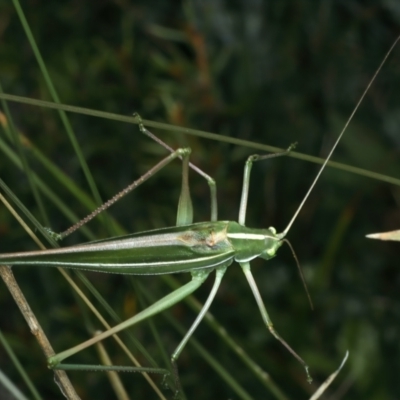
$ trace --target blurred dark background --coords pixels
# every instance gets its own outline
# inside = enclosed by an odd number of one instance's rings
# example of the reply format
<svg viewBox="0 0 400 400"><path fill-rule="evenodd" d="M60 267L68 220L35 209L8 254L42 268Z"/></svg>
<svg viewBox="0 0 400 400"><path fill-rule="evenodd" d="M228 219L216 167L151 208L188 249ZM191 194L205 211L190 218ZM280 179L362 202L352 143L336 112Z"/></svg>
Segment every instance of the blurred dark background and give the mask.
<svg viewBox="0 0 400 400"><path fill-rule="evenodd" d="M400 3L393 1L221 1L60 1L26 0L21 5L62 103L127 115L138 112L145 118L285 148L297 140L299 152L325 157L380 62L400 31ZM334 383L329 399L397 399L400 392L400 351L399 244L366 240L364 234L400 228L399 188L383 182L342 171L327 169L288 236L302 265L315 306L311 312L289 249L285 245L274 260L254 262L253 272L276 329L310 365L316 382L320 382L338 366L347 348L350 352L348 363ZM369 92L332 159L395 177L399 172L400 120L400 48L396 48ZM265 329L252 295L238 265L230 267L211 310L218 320L291 399L309 398L310 390L301 367ZM70 120L103 198L107 199L157 162L166 153L140 135L137 126L69 113ZM247 221L247 226L284 229L317 172L316 165L287 157L254 165ZM80 315L55 271L15 269L16 276L57 351L87 338ZM218 181L219 219L237 220L244 161L255 150L159 130L153 131L174 147L190 145L193 151L193 161ZM11 0L0 1L0 82L5 93L52 101ZM174 224L180 185L180 165L176 162L109 211L130 233ZM84 190L89 190L56 111L9 102L16 127ZM45 399L61 396L28 329L4 285L0 288L1 329L13 344ZM189 399L239 398L189 346L179 361L183 384ZM226 366L254 399L275 399L213 333L203 324L194 336ZM94 281L120 314L129 317L130 287L121 276L92 276ZM0 207L0 252L19 251L35 247L4 208ZM0 155L0 175L35 216L38 210L24 176L6 156ZM83 398L113 398L103 374L70 373ZM191 173L196 222L209 219L209 197L206 182ZM132 398L153 398L138 374L123 377L131 385ZM46 204L52 229L62 231L69 223L51 203ZM181 337L158 317L166 347L170 353ZM188 328L195 315L183 305L178 305L173 314ZM21 382L5 353L0 348L0 367L17 383ZM153 293L167 293L158 276L143 279ZM34 160L30 166L55 190L64 193ZM80 217L88 211L65 193L66 199ZM138 327L138 335L151 353L153 342ZM204 300L211 283L207 282L197 296ZM66 244L85 241L78 232ZM98 227L98 237L107 237L107 232Z"/></svg>

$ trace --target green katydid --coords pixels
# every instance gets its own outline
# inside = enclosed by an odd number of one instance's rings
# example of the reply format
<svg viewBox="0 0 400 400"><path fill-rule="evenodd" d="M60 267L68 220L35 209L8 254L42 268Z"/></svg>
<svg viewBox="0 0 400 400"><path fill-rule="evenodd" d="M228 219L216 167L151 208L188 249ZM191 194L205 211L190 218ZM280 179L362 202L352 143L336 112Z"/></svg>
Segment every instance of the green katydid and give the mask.
<svg viewBox="0 0 400 400"><path fill-rule="evenodd" d="M250 269L250 261L258 256L266 260L274 257L329 160L363 98L374 80L376 73L366 89L294 215L282 233L276 233L275 228L261 229L252 229L245 226L246 212L251 168L253 163L270 157L256 155L249 157L245 167L238 222L217 220L216 205L216 195L212 194L212 216L210 222L193 223L192 209L189 191L188 178L190 149L179 149L173 152L141 179L140 183L178 157L183 158L183 180L176 227L160 229L65 248L19 253L1 254L0 263L12 266L17 265L49 266L114 273L139 275L146 274L166 274L178 272L190 272L192 276L191 281L158 301L128 320L78 346L55 355L48 360L49 366L56 369L66 368L61 362L78 351L158 313L177 303L197 289L212 271L216 271L215 282L202 310L185 336L171 356L173 366L187 342L209 308L216 294L227 267L234 261L240 264L254 295L264 322L270 331L297 359L305 369L308 380L311 380L306 363L280 336L273 327ZM141 130L148 133L142 124ZM84 219L78 227L88 220ZM119 198L127 191L123 191Z"/></svg>

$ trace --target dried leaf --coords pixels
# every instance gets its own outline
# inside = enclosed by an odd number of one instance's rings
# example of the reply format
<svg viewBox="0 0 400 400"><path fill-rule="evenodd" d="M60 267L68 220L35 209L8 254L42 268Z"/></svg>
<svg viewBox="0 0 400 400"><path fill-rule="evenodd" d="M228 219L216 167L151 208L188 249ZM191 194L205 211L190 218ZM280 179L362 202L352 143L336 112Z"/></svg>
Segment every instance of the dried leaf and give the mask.
<svg viewBox="0 0 400 400"><path fill-rule="evenodd" d="M367 238L383 240L387 240L400 241L400 230L396 230L394 231L379 233L370 234L366 235Z"/></svg>

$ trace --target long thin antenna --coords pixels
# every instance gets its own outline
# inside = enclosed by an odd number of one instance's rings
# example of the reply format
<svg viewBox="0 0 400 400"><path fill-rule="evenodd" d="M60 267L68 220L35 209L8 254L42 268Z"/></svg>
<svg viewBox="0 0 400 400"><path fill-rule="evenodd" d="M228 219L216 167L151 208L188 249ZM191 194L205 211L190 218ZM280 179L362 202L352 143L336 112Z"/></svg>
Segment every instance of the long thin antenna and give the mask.
<svg viewBox="0 0 400 400"><path fill-rule="evenodd" d="M298 270L303 286L306 292L311 309L314 310L314 306L307 286L306 283L302 269L297 256L292 245L291 244L288 239L283 239L284 242L286 242L290 249L295 260Z"/></svg>
<svg viewBox="0 0 400 400"><path fill-rule="evenodd" d="M336 147L354 116L359 107L370 88L376 77L379 73L396 44L400 39L400 35L392 45L370 81L359 100L356 106L347 121L339 136L328 155L314 180L301 203L284 231L280 235L281 238L285 237L298 215L309 196L320 176L331 157Z"/></svg>

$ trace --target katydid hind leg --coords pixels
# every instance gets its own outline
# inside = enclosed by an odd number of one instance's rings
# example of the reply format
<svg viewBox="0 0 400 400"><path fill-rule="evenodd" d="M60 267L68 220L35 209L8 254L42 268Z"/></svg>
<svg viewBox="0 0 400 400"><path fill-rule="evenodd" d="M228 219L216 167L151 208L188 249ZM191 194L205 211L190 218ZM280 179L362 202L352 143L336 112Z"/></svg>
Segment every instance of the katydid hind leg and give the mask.
<svg viewBox="0 0 400 400"><path fill-rule="evenodd" d="M139 127L142 133L158 143L169 151L170 155L166 157L144 174L91 213L87 216L63 232L58 234L46 228L49 235L56 240L62 240L67 236L74 232L111 206L123 197L146 181L152 176L159 171L176 158L182 159L182 184L181 195L179 201L177 217L177 225L184 225L192 223L193 219L193 213L188 181L188 169L191 168L206 179L210 189L211 205L211 221L217 221L217 193L215 180L205 173L200 168L189 162L190 149L181 148L174 150L167 145L153 134L147 130L141 122L140 116L136 114L139 119Z"/></svg>
<svg viewBox="0 0 400 400"><path fill-rule="evenodd" d="M180 157L184 157L189 154L191 150L188 148L179 148L163 159L154 166L144 174L110 199L87 216L75 224L65 231L60 234L51 234L55 239L60 240L64 238L77 230L87 223L95 217L107 209L127 194L138 187L171 162L175 159Z"/></svg>
<svg viewBox="0 0 400 400"><path fill-rule="evenodd" d="M206 279L210 271L203 270L193 275L191 281L182 286L151 305L134 316L106 331L80 344L53 356L48 359L48 364L50 368L57 369L60 363L65 359L98 342L119 332L159 313L174 305L195 291ZM94 365L93 369L96 369Z"/></svg>

